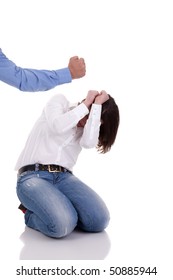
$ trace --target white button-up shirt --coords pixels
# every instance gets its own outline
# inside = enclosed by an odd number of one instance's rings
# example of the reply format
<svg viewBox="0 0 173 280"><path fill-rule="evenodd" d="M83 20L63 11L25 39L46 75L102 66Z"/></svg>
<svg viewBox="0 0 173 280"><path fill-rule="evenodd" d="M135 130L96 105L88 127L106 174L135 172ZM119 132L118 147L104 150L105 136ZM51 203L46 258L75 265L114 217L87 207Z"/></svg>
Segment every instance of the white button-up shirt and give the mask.
<svg viewBox="0 0 173 280"><path fill-rule="evenodd" d="M82 148L92 148L97 146L101 121L100 122L101 114L101 105L96 104L92 104L90 112L84 103L78 105L72 106L66 98L62 95L59 94L52 97L45 107L40 117L35 124L30 134L23 150L16 164L15 170L19 170L22 166L38 163L43 164L54 164L62 166L72 171L74 165ZM89 114L89 116L85 125L84 128L77 126L78 122L85 116Z"/></svg>

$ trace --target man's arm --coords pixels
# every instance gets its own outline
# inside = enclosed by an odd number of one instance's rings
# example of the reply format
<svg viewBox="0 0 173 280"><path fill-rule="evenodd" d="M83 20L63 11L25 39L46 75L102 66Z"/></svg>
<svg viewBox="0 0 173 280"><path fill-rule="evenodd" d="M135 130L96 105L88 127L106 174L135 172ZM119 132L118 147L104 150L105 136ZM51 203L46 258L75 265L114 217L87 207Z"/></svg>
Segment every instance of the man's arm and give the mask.
<svg viewBox="0 0 173 280"><path fill-rule="evenodd" d="M1 81L7 84L15 87L22 91L28 91L32 92L41 91L45 91L53 88L59 85L70 82L74 79L82 77L85 75L85 65L84 60L77 57L72 57L69 61L68 67L62 69L54 70L40 70L25 68L18 67L15 63L8 59L0 48L0 81Z"/></svg>

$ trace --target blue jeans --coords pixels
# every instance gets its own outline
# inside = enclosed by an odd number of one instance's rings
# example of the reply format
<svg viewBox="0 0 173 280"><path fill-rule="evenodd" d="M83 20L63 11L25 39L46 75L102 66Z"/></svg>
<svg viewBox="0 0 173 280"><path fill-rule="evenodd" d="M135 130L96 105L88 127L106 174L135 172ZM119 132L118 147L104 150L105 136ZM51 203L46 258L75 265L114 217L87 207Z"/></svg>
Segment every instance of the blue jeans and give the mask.
<svg viewBox="0 0 173 280"><path fill-rule="evenodd" d="M17 195L22 204L28 209L25 214L25 223L27 226L39 231L48 236L56 238L64 237L72 232L77 227L88 232L99 232L104 230L107 226L109 222L109 212L105 204L95 191L94 191L72 174L68 172L57 172L51 173L47 171L27 171L18 176L17 185Z"/></svg>

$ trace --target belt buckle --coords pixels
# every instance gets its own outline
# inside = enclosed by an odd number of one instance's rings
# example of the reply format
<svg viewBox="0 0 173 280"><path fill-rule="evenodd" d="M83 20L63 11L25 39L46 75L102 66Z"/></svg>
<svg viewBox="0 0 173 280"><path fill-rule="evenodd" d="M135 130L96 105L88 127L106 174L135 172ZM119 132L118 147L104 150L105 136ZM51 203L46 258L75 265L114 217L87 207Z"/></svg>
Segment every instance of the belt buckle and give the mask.
<svg viewBox="0 0 173 280"><path fill-rule="evenodd" d="M48 170L50 173L57 172L62 172L59 170L56 169L58 168L53 169L52 171L51 166L52 165L48 165Z"/></svg>

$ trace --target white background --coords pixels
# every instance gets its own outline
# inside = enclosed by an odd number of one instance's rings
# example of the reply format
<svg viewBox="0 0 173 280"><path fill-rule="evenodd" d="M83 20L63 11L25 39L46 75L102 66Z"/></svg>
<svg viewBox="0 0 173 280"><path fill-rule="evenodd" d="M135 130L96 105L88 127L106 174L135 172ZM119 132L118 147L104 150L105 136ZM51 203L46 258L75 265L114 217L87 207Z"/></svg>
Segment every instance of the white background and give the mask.
<svg viewBox="0 0 173 280"><path fill-rule="evenodd" d="M15 269L23 264L27 266L40 264L45 268L47 263L37 261L48 259L50 266L54 264L58 265L62 259L61 265L71 265L75 259L82 260L77 262L76 266L91 266L94 262L89 260L96 260L95 266L101 267L118 266L157 266L158 275L130 277L127 279L172 279L171 267L172 263L172 216L173 212L172 201L172 188L173 184L172 173L173 153L172 144L173 140L172 125L173 112L172 107L173 84L172 80L173 70L173 14L172 1L136 0L104 0L96 1L62 0L5 0L1 2L0 31L1 47L5 54L19 66L41 69L56 69L66 67L71 56L76 55L85 58L87 69L86 77L61 86L45 93L23 93L7 85L0 83L0 116L1 122L0 151L1 159L0 163L1 175L0 199L1 227L1 274L5 277L12 275L11 279L19 279L15 274ZM97 191L105 200L111 213L111 222L105 233L101 235L92 235L82 236L74 235L66 239L53 241L36 232L25 229L22 213L17 210L18 202L15 189L16 183L16 174L14 170L14 166L34 122L39 115L48 99L56 93L64 93L70 101L78 101L84 98L89 89L106 90L114 97L120 109L121 121L116 142L111 152L105 155L99 155L95 150L83 151L74 170L76 175ZM105 279L114 279L115 276L104 275ZM117 276L117 280L129 277ZM97 278L87 276L88 280ZM34 275L31 279L38 279Z"/></svg>

